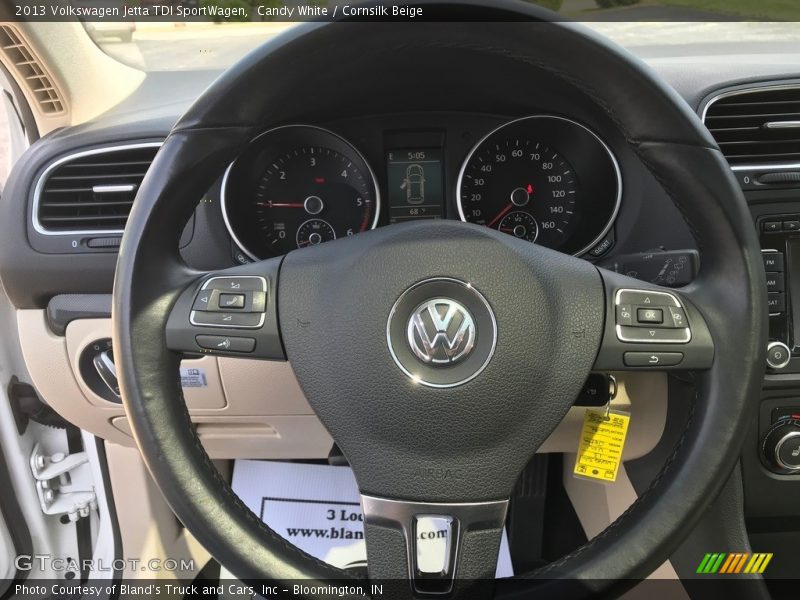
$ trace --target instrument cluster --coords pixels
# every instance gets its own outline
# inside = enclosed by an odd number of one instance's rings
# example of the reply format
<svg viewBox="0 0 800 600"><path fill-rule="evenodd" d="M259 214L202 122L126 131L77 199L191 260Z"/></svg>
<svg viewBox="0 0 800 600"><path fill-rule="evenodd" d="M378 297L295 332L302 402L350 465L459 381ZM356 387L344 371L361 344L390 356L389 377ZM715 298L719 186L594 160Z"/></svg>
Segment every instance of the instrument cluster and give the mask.
<svg viewBox="0 0 800 600"><path fill-rule="evenodd" d="M222 184L222 215L232 239L250 259L259 260L360 233L376 227L414 219L454 218L496 229L519 239L578 256L593 248L609 231L618 212L622 194L622 180L619 165L609 146L590 128L569 118L552 115L534 115L508 121L486 132L464 156L447 156L461 150L448 148L445 132L432 131L383 133L381 164L374 169L356 145L330 130L308 125L287 125L269 130L255 138L226 171ZM445 169L446 159L461 161L456 179Z"/></svg>

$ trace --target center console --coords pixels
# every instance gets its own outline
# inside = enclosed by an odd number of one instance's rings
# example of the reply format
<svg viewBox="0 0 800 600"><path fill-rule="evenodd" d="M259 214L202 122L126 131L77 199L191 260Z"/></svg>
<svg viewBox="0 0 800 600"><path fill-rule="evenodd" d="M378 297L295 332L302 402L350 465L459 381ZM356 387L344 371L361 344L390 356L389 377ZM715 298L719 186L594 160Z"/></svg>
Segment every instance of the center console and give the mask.
<svg viewBox="0 0 800 600"><path fill-rule="evenodd" d="M800 539L800 81L784 81L764 84L749 84L718 93L705 101L702 111L704 122L722 149L746 198L760 242L766 279L765 294L769 316L769 331L764 381L760 400L755 410L742 455L745 512L751 547L756 551L774 552L776 557L794 555ZM773 562L767 575L772 579L794 576L792 561L778 560Z"/></svg>
<svg viewBox="0 0 800 600"><path fill-rule="evenodd" d="M769 316L769 336L766 361L766 389L759 413L759 458L763 467L775 475L800 479L800 372L800 189L784 181L774 185L764 184L759 188L744 184L743 188L750 204L761 245L766 278L766 291ZM770 172L791 174L793 167L789 166L784 170ZM789 394L768 391L774 387L787 390Z"/></svg>

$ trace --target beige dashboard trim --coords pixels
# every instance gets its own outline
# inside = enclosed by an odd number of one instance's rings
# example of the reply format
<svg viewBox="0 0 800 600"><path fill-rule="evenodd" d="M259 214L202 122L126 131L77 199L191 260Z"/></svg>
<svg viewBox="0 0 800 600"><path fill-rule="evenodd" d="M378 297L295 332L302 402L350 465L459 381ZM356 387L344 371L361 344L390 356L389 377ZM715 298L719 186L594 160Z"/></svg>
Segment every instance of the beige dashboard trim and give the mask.
<svg viewBox="0 0 800 600"><path fill-rule="evenodd" d="M144 71L125 65L106 54L90 37L81 23L77 20L73 22L14 22L13 27L50 76L51 81L60 91L65 108L64 112L58 114L44 113L25 82L18 83L34 115L39 134L44 135L60 127L83 123L108 111L132 95L145 79ZM8 64L9 57L0 51L0 61L7 65L8 70L18 77L13 66Z"/></svg>
<svg viewBox="0 0 800 600"><path fill-rule="evenodd" d="M251 458L259 459L324 458L328 456L333 440L308 403L288 362L208 357L183 361L182 366L202 368L208 384L203 388L183 388L187 406L200 438L210 456L217 459ZM128 446L135 445L122 405L109 402L92 392L79 376L78 359L85 348L97 340L111 337L111 319L84 319L70 322L65 337L57 336L48 328L44 310L19 310L17 314L19 336L25 360L34 385L47 403L72 423L110 442ZM624 456L627 460L645 455L656 445L662 434L666 418L667 398L666 375L651 373L617 373L618 393L612 404L614 408L631 411L632 421ZM584 410L574 407L540 448L539 452L575 452Z"/></svg>
<svg viewBox="0 0 800 600"><path fill-rule="evenodd" d="M210 555L194 537L175 517L147 470L137 449L106 442L105 447L112 493L114 498L123 555L127 569L121 574L124 580L178 579L191 580L210 559ZM182 561L194 560L194 569L183 571L154 570L150 568L152 559L160 560L173 559L179 566ZM130 559L139 559L141 567L135 569Z"/></svg>
<svg viewBox="0 0 800 600"><path fill-rule="evenodd" d="M183 388L187 407L203 444L212 458L319 458L328 456L333 440L308 404L288 363L205 357L182 362L182 366L202 368L208 385L203 388ZM67 420L99 437L120 445L133 446L134 442L122 405L107 401L90 390L79 375L78 360L84 349L95 341L111 337L111 319L81 319L68 324L65 337L56 336L47 326L45 312L41 310L19 310L17 314L17 325L24 358L34 385L45 401Z"/></svg>

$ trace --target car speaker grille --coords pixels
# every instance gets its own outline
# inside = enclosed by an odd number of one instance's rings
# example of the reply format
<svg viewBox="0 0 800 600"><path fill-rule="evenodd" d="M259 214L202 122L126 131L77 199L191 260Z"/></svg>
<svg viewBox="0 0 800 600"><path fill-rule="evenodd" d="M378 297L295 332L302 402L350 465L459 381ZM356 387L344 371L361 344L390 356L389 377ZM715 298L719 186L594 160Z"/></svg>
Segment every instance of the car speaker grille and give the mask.
<svg viewBox="0 0 800 600"><path fill-rule="evenodd" d="M47 169L39 181L34 196L36 222L43 232L63 233L84 232L121 232L124 228L139 186L159 147L160 143L148 143L127 146L92 150L69 156L56 162Z"/></svg>
<svg viewBox="0 0 800 600"><path fill-rule="evenodd" d="M704 122L732 166L798 162L800 158L800 85L794 86L780 86L751 89L727 93L710 102L705 111Z"/></svg>
<svg viewBox="0 0 800 600"><path fill-rule="evenodd" d="M7 57L9 61L31 93L43 113L55 115L64 112L64 103L61 95L51 78L33 52L14 28L8 25L0 25L0 47Z"/></svg>

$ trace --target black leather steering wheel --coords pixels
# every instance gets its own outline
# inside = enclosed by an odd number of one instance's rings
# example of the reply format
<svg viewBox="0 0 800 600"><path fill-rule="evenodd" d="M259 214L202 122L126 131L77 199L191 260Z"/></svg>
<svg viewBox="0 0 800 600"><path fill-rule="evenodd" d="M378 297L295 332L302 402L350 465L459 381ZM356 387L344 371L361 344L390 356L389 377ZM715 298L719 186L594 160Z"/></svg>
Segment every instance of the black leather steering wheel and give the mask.
<svg viewBox="0 0 800 600"><path fill-rule="evenodd" d="M192 428L177 375L181 354L198 350L194 336L219 331L189 323L192 304L200 291L239 282L254 305L263 304L260 327L247 332L258 340L253 357L290 361L306 396L351 463L362 494L370 579L401 581L400 591L463 591L470 581L493 577L507 502L517 477L534 452L566 414L591 370L624 369L623 352L652 347L623 341L617 329L616 306L633 290L685 311L690 326L684 338L657 347L685 354L682 367L696 371L696 400L681 440L653 484L622 517L580 549L539 571L521 575L500 593L527 597L529 593L580 596L620 592L647 575L669 556L720 490L737 459L750 405L760 388L766 341L765 279L757 240L743 197L714 141L687 105L640 62L578 25L545 22L548 13L526 5L441 2L426 6L512 22L499 23L317 24L302 25L249 55L219 78L178 122L160 150L139 191L121 246L114 292L114 343L126 411L143 458L176 515L219 561L244 581L308 579L321 583L351 577L299 551L267 527L241 503L211 463ZM702 252L699 278L681 290L666 290L596 268L592 264L480 227L445 220L393 225L273 259L209 274L190 270L178 256L179 233L204 193L249 140L288 116L312 75L335 82L368 55L387 65L401 52L410 63L456 52L473 57L492 56L560 78L604 109L683 214ZM474 317L477 336L469 357L457 366L475 377L455 387L424 385L445 371L401 358L419 377L411 379L392 357L415 307L432 298L454 299ZM438 515L451 519L454 550L445 575L427 576L417 572L412 529L417 515Z"/></svg>

